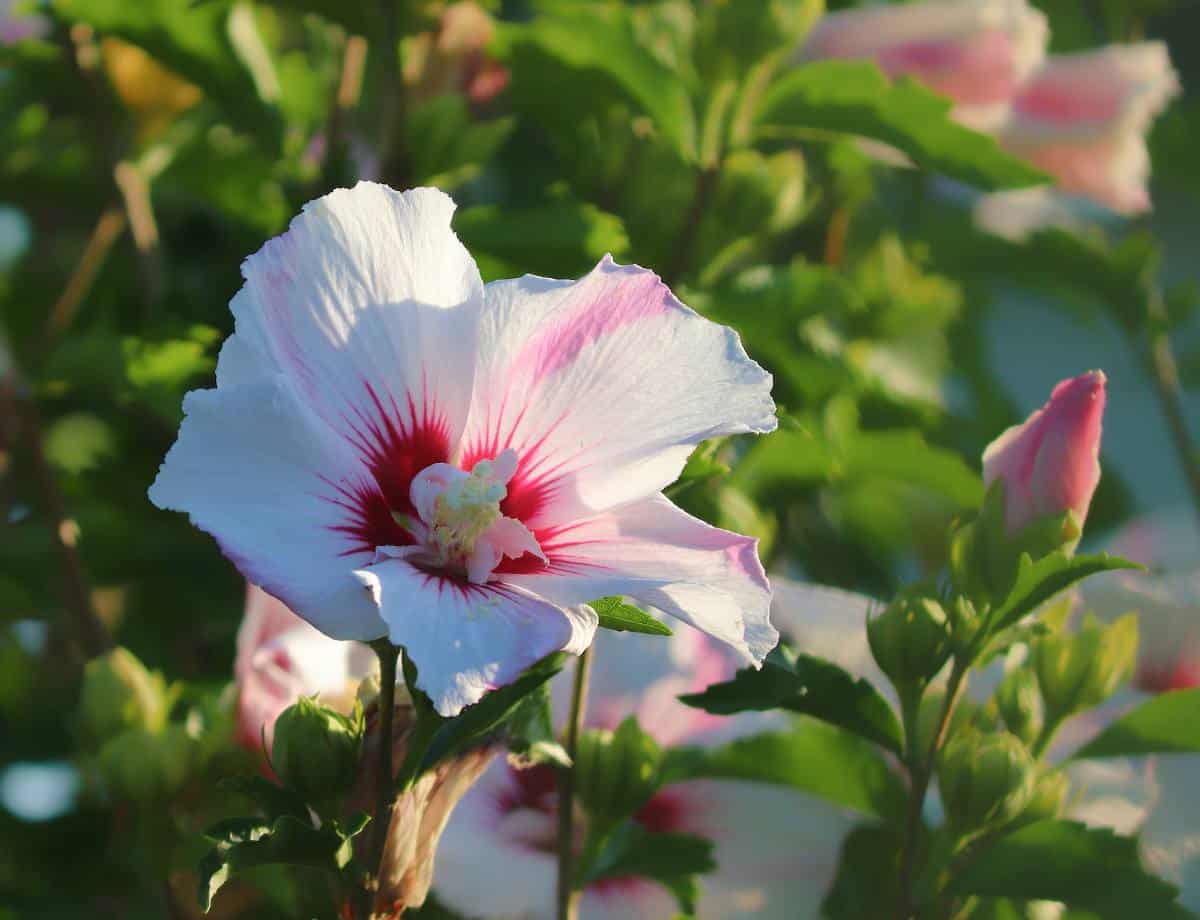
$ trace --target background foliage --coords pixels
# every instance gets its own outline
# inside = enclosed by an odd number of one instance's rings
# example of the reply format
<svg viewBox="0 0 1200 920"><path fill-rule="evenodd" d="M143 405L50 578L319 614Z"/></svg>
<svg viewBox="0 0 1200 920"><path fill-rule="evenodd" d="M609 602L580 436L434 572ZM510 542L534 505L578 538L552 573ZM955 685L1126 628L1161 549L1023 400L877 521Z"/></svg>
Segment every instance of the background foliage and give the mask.
<svg viewBox="0 0 1200 920"><path fill-rule="evenodd" d="M715 524L759 536L770 568L880 596L942 566L947 522L982 499L977 459L985 443L1027 411L1049 383L1097 364L1116 336L1138 363L1165 323L1175 337L1187 386L1200 380L1193 316L1200 109L1190 95L1177 102L1151 137L1162 217L1135 224L1110 222L1084 238L1053 231L1018 245L977 230L957 198L939 194L935 173L983 191L1027 184L1036 173L948 118L948 104L912 83L886 84L871 65L835 62L789 73L781 64L822 10L815 0L520 1L482 3L496 20L486 54L443 54L437 43L441 4L302 0L55 0L38 8L49 26L41 37L0 48L0 374L6 385L0 440L0 917L119 916L191 916L193 882L173 882L204 853L199 830L228 807L210 777L247 768L247 756L228 744L228 679L245 586L210 539L146 501L145 491L175 434L183 391L211 383L218 343L232 330L227 302L239 285L238 264L313 197L366 176L400 187L436 183L460 202L455 226L488 280L530 272L572 278L606 253L656 269L691 307L739 329L751 354L775 373L782 431L752 444L716 444L675 498ZM74 712L87 646L71 613L82 602L94 608L120 643L179 685L169 731L126 753L160 785L136 801L90 784L88 771L64 773L67 801L7 792L28 766L87 763ZM1143 34L1165 38L1186 87L1200 69L1200 9L1180 0L1044 0L1057 51ZM1186 500L1178 478L1157 489L1131 488L1109 465L1088 524L1095 535L1136 513ZM1060 311L1076 335L1052 370L1021 363L1022 341L1040 333L1005 321L1009 308L1036 327L1043 311ZM281 879L264 870L265 902L226 904L224 916L290 914ZM851 134L892 143L921 168L897 169L867 158ZM1032 826L1023 845L1061 849L1067 842L1038 838ZM1163 292L1165 308L1148 327L1146 304ZM1121 441L1122 417L1113 413L1108 444ZM976 892L1001 883L979 871Z"/></svg>

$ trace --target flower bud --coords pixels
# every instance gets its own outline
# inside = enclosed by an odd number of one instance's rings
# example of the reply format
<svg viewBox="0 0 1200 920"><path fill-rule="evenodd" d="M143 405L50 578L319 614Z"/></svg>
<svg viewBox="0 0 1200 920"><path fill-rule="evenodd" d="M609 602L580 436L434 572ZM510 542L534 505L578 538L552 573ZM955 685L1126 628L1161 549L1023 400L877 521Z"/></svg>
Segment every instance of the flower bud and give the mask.
<svg viewBox="0 0 1200 920"><path fill-rule="evenodd" d="M602 824L617 821L637 811L657 789L662 753L656 742L641 730L634 718L630 716L614 731L595 729L584 732L580 737L576 752L576 791L580 801L594 820Z"/></svg>
<svg viewBox="0 0 1200 920"><path fill-rule="evenodd" d="M995 701L1001 717L1009 731L1025 744L1032 744L1040 736L1044 723L1043 703L1036 676L1026 668L1017 668L1006 675L995 693Z"/></svg>
<svg viewBox="0 0 1200 920"><path fill-rule="evenodd" d="M867 621L868 640L873 656L883 672L898 686L907 685L922 686L942 669L950 654L949 632L946 614L939 603L930 597L898 597L881 615Z"/></svg>
<svg viewBox="0 0 1200 920"><path fill-rule="evenodd" d="M185 782L192 759L194 743L183 726L171 725L160 731L150 731L139 727L125 730L105 742L95 762L101 779L115 797L144 803L162 800L177 791Z"/></svg>
<svg viewBox="0 0 1200 920"><path fill-rule="evenodd" d="M1066 774L1057 770L1049 770L1038 776L1029 802L1020 816L1022 821L1031 823L1039 820L1056 818L1060 815L1065 804L1070 790L1070 781Z"/></svg>
<svg viewBox="0 0 1200 920"><path fill-rule="evenodd" d="M361 720L353 720L306 697L302 697L280 715L276 723L271 762L273 767L283 781L298 792L311 804L329 803L338 799L350 786L356 775L362 732Z"/></svg>
<svg viewBox="0 0 1200 920"><path fill-rule="evenodd" d="M1049 717L1058 720L1076 712L1095 706L1109 697L1121 683L1130 679L1134 671L1137 654L1137 614L1128 614L1106 627L1090 616L1077 633L1059 633L1039 638L1032 645L1032 661Z"/></svg>
<svg viewBox="0 0 1200 920"><path fill-rule="evenodd" d="M983 473L985 484L1003 481L1005 500L1005 521L1008 533L1013 536L1038 519L1073 514L1078 528L1082 526L1100 476L1098 456L1105 399L1105 377L1102 372L1094 371L1059 383L1054 389L1049 401L1022 424L1010 428L988 446L983 455Z"/></svg>
<svg viewBox="0 0 1200 920"><path fill-rule="evenodd" d="M937 774L944 806L951 823L961 829L966 830L1007 822L1018 816L1032 801L1035 788L1036 767L1025 747L1014 737L1006 733L985 734L969 731L953 737L944 749L939 760Z"/></svg>
<svg viewBox="0 0 1200 920"><path fill-rule="evenodd" d="M80 702L81 727L88 738L97 744L105 742L127 729L140 729L152 732L161 730L166 723L170 702L162 676L148 671L136 657L125 648L119 647L89 662L85 671Z"/></svg>

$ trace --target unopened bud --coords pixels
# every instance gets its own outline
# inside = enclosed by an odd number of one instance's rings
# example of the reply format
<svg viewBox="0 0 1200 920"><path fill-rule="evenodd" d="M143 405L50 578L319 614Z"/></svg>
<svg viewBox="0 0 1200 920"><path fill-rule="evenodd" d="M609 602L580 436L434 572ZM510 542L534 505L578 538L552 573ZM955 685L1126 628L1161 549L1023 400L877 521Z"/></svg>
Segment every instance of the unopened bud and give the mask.
<svg viewBox="0 0 1200 920"><path fill-rule="evenodd" d="M1058 817L1061 813L1070 788L1070 782L1066 774L1056 770L1051 770L1042 774L1037 778L1032 796L1021 816L1022 823Z"/></svg>
<svg viewBox="0 0 1200 920"><path fill-rule="evenodd" d="M1039 736L1044 725L1043 704L1036 677L1028 668L1022 667L1011 671L1003 680L995 693L995 701L1001 717L1009 731L1027 745L1034 743Z"/></svg>
<svg viewBox="0 0 1200 920"><path fill-rule="evenodd" d="M1038 638L1032 645L1032 662L1050 718L1060 719L1103 702L1124 682L1131 678L1136 663L1138 640L1137 616L1129 613L1106 627L1090 616L1081 629L1074 633L1058 633Z"/></svg>
<svg viewBox="0 0 1200 920"><path fill-rule="evenodd" d="M361 721L350 718L307 697L302 697L280 715L276 723L271 760L272 766L283 781L314 805L334 802L350 787L356 775L362 732Z"/></svg>
<svg viewBox="0 0 1200 920"><path fill-rule="evenodd" d="M872 654L882 670L897 685L923 685L941 670L951 654L947 618L940 604L934 599L922 597L900 597L881 614L869 620L867 624L868 640Z"/></svg>
<svg viewBox="0 0 1200 920"><path fill-rule="evenodd" d="M100 744L128 729L138 729L153 732L165 727L170 700L161 674L149 672L135 656L125 648L119 647L89 662L85 671L79 709L82 729L91 741Z"/></svg>
<svg viewBox="0 0 1200 920"><path fill-rule="evenodd" d="M657 788L662 757L661 749L653 739L641 730L634 718L630 716L614 731L598 729L586 731L580 737L576 752L576 787L578 798L593 819L601 824L611 823L633 814L647 801Z"/></svg>
<svg viewBox="0 0 1200 920"><path fill-rule="evenodd" d="M938 781L946 812L952 824L962 829L973 829L1009 821L1021 814L1034 796L1036 767L1025 747L1014 737L1006 733L986 734L968 731L953 737L942 752L938 766Z"/></svg>
<svg viewBox="0 0 1200 920"><path fill-rule="evenodd" d="M102 780L115 797L144 803L159 801L176 792L187 779L194 743L182 726L172 725L160 731L149 731L142 728L128 729L111 738L101 747L96 763Z"/></svg>

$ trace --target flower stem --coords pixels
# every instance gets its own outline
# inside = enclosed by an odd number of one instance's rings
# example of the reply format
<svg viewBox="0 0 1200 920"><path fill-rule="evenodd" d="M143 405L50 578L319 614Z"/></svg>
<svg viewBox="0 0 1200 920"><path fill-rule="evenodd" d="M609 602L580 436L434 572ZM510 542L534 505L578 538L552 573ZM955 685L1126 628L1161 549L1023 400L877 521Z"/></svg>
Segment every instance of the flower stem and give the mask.
<svg viewBox="0 0 1200 920"><path fill-rule="evenodd" d="M379 660L380 671L379 718L379 747L376 771L376 798L371 827L370 845L367 857L367 879L363 889L360 913L361 920L369 918L372 890L376 881L390 822L390 813L394 799L393 788L393 730L398 649L385 638L371 644Z"/></svg>
<svg viewBox="0 0 1200 920"><path fill-rule="evenodd" d="M955 709L965 687L966 665L956 658L948 681L945 699L927 752L918 758L915 747L907 752L911 782L899 879L900 894L896 920L908 920L915 915L914 892L917 840L920 830L924 802L932 776L936 757L945 739ZM915 727L910 736L915 739L917 735Z"/></svg>
<svg viewBox="0 0 1200 920"><path fill-rule="evenodd" d="M558 786L558 823L557 842L558 864L557 893L557 920L576 920L578 913L578 896L574 876L574 766L580 729L586 707L592 651L589 647L580 656L576 664L570 708L564 738L564 746L573 766L560 770Z"/></svg>
<svg viewBox="0 0 1200 920"><path fill-rule="evenodd" d="M1160 291L1156 287L1147 293L1146 308L1148 345L1147 363L1176 454L1186 479L1196 513L1200 517L1200 459L1188 428L1182 404L1182 394L1178 370L1167 328L1168 324L1167 312Z"/></svg>

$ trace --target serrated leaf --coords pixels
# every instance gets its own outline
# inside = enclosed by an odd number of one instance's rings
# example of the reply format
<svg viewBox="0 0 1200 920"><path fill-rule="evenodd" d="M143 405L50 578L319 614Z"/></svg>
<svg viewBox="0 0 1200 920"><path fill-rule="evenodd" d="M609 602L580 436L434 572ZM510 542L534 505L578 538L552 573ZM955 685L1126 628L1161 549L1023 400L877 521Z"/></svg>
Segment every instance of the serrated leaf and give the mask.
<svg viewBox="0 0 1200 920"><path fill-rule="evenodd" d="M932 170L987 190L1024 187L1050 181L1041 172L1002 149L992 137L972 131L952 119L952 102L908 78L890 82L874 63L857 61L824 61L805 65L776 80L763 97L756 121L759 137L779 136L791 130L824 131L855 135L881 141L899 149L921 168Z"/></svg>
<svg viewBox="0 0 1200 920"><path fill-rule="evenodd" d="M271 823L255 818L233 818L218 823L205 830L205 835L217 844L202 860L198 868L198 900L202 909L207 912L216 893L234 872L269 864L299 865L338 870L346 866L352 856L351 841L370 822L366 815L358 815L344 831L334 821L315 828L309 820L289 815L283 815Z"/></svg>
<svg viewBox="0 0 1200 920"><path fill-rule="evenodd" d="M1200 753L1200 689L1192 688L1163 693L1153 697L1118 719L1072 755L1073 760L1162 753Z"/></svg>
<svg viewBox="0 0 1200 920"><path fill-rule="evenodd" d="M625 822L610 838L588 871L583 883L590 884L608 879L615 879L633 876L651 879L666 887L676 898L682 911L689 915L695 912L698 887L695 877L716 869L713 843L697 835L671 832L652 832L631 820Z"/></svg>
<svg viewBox="0 0 1200 920"><path fill-rule="evenodd" d="M881 920L894 916L898 897L899 857L903 844L897 830L885 825L862 825L851 830L842 841L835 877L821 906L821 916L830 920Z"/></svg>
<svg viewBox="0 0 1200 920"><path fill-rule="evenodd" d="M737 779L781 785L845 806L867 816L893 818L902 815L906 799L905 787L876 747L844 729L809 718L801 718L790 731L749 736L716 748L676 748L667 752L664 782L695 778Z"/></svg>
<svg viewBox="0 0 1200 920"><path fill-rule="evenodd" d="M868 681L854 677L832 662L802 654L793 659L781 647L768 656L761 669L746 668L739 671L732 680L710 686L703 692L679 697L683 703L716 714L729 715L741 712L784 709L810 716L843 728L898 754L903 750L901 726L891 706Z"/></svg>
<svg viewBox="0 0 1200 920"><path fill-rule="evenodd" d="M1062 591L1090 575L1106 571L1142 568L1138 564L1107 554L1068 556L1064 551L1056 551L1034 562L1026 554L1021 558L1016 581L1007 598L990 614L989 629L993 633L1011 626Z"/></svg>
<svg viewBox="0 0 1200 920"><path fill-rule="evenodd" d="M665 624L635 606L629 604L619 597L606 597L589 603L599 618L599 627L620 632L630 632L653 635L666 636L673 635L673 631Z"/></svg>
<svg viewBox="0 0 1200 920"><path fill-rule="evenodd" d="M1146 871L1141 864L1136 840L1075 822L1046 820L1026 826L1000 839L959 873L950 884L951 893L1056 901L1093 911L1100 917L1121 920L1131 917L1182 918L1193 916L1176 903L1177 889Z"/></svg>

